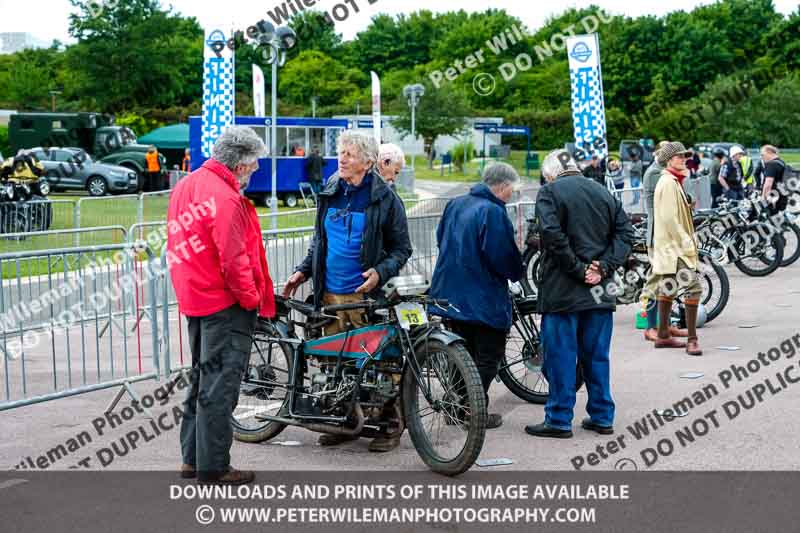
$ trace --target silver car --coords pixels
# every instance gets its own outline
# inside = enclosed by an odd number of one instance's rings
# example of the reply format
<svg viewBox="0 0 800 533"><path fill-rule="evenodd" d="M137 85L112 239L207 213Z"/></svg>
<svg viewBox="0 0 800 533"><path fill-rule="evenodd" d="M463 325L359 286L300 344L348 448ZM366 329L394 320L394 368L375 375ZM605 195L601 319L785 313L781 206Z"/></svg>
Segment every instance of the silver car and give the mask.
<svg viewBox="0 0 800 533"><path fill-rule="evenodd" d="M136 172L125 167L93 162L90 155L81 148L35 148L31 151L38 158L45 168L47 179L53 191L78 190L86 190L92 196L103 196L110 193L117 194L136 191L138 186L138 178Z"/></svg>

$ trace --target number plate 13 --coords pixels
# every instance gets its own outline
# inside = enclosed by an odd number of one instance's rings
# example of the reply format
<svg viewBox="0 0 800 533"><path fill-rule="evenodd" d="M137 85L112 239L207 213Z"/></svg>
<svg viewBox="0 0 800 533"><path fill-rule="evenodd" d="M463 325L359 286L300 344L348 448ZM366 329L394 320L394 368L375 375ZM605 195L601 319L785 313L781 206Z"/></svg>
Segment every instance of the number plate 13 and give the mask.
<svg viewBox="0 0 800 533"><path fill-rule="evenodd" d="M394 307L401 327L404 329L408 330L413 326L418 326L427 324L428 320L426 312L423 306L417 303L403 303Z"/></svg>

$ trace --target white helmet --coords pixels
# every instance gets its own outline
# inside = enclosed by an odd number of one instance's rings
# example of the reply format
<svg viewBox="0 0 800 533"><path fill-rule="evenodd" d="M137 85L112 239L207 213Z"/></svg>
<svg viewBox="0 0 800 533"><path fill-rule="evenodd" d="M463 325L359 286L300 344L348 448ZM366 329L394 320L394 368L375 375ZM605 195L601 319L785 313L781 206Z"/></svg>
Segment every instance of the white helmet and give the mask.
<svg viewBox="0 0 800 533"><path fill-rule="evenodd" d="M745 152L741 147L737 146L733 146L732 148L731 146L729 153L730 157L733 157L739 154L744 155L745 155Z"/></svg>

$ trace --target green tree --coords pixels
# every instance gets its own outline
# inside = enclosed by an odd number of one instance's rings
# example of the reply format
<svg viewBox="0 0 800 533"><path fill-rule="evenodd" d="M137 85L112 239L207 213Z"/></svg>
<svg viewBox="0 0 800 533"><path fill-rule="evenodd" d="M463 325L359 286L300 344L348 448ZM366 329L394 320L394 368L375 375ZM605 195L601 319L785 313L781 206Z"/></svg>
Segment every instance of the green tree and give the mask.
<svg viewBox="0 0 800 533"><path fill-rule="evenodd" d="M286 64L280 71L278 85L279 93L286 102L310 107L311 96L319 96L319 105L325 106L332 105L345 101L354 93L358 93L360 85L366 84L365 75L357 70L349 68L332 58L318 51L303 51L294 59Z"/></svg>
<svg viewBox="0 0 800 533"><path fill-rule="evenodd" d="M422 83L425 87L425 94L420 99L415 112L415 133L423 138L426 153L431 154L431 149L439 135L452 135L460 132L466 127L466 119L471 114L471 110L463 93L447 85L436 90L428 81ZM408 107L398 114L392 124L400 132L407 135L411 135L411 109Z"/></svg>
<svg viewBox="0 0 800 533"><path fill-rule="evenodd" d="M75 89L85 100L95 103L104 110L114 112L139 106L164 107L176 104L188 104L202 93L202 84L203 31L195 19L182 17L159 7L157 0L131 0L106 7L95 17L89 1L69 0L80 12L70 15L70 34L79 41L67 50L68 61L71 68L81 72L82 76L74 80Z"/></svg>
<svg viewBox="0 0 800 533"><path fill-rule="evenodd" d="M292 17L288 24L295 32L297 36L297 45L289 51L287 56L290 60L296 57L302 52L308 50L317 50L333 58L342 42L341 34L336 33L335 27L330 24L324 13L318 11L306 10Z"/></svg>

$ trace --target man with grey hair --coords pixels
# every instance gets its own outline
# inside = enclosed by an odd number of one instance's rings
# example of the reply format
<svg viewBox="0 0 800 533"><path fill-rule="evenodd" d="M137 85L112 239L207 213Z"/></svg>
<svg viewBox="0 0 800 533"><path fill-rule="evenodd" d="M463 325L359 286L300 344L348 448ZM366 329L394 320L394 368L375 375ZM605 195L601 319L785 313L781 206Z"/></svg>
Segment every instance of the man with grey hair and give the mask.
<svg viewBox="0 0 800 533"><path fill-rule="evenodd" d="M378 154L378 147L374 137L348 129L340 135L337 144L339 168L319 195L314 237L306 258L287 282L283 291L284 298L292 295L299 286L311 277L314 282L314 306L346 304L361 301L401 271L412 252L405 210L397 195L391 191L375 170ZM329 335L368 325L362 309L338 313L339 321L325 328L325 334ZM399 435L394 438L377 438L370 445L370 450L378 452L389 451L399 444ZM320 445L335 445L354 438L337 435L323 434L319 439Z"/></svg>
<svg viewBox="0 0 800 533"><path fill-rule="evenodd" d="M393 143L385 143L380 146L379 152L378 169L380 174L393 190L395 190L396 182L397 178L405 163L404 157L404 153L400 147Z"/></svg>
<svg viewBox="0 0 800 533"><path fill-rule="evenodd" d="M543 172L548 182L538 193L536 211L542 244L541 279L538 297L539 309L542 314L541 333L544 358L542 370L550 386L544 423L526 426L526 433L539 437L572 438L572 422L576 393L576 367L580 362L588 392L587 411L589 415L582 423L582 428L604 434L613 433L614 405L610 390L610 369L609 354L615 304L612 275L628 256L633 239L633 230L621 203L603 186L582 176L571 157L563 149L549 153L543 164Z"/></svg>
<svg viewBox="0 0 800 533"><path fill-rule="evenodd" d="M167 218L168 229L167 260L180 312L187 316L192 365L190 384L185 402L180 435L183 460L181 476L185 478L197 477L204 482L235 485L253 482L254 472L234 470L230 464L230 450L232 442L231 416L238 402L240 383L250 357L252 333L258 316L271 317L275 314L274 289L268 270L259 222L253 205L242 194L265 151L265 145L251 128L232 125L218 138L212 150L212 158L177 184L170 197Z"/></svg>
<svg viewBox="0 0 800 533"><path fill-rule="evenodd" d="M520 252L514 238L514 229L504 206L512 197L519 176L514 168L505 163L495 163L485 167L482 183L473 186L469 193L452 200L447 204L437 229L438 257L430 289L430 296L449 300L451 307L444 310L432 308L430 312L446 317L452 331L463 337L478 369L488 401L488 390L505 355L506 338L512 322L512 307L507 283L520 280L524 271ZM503 422L500 414L490 414L487 423L489 429L499 427Z"/></svg>

